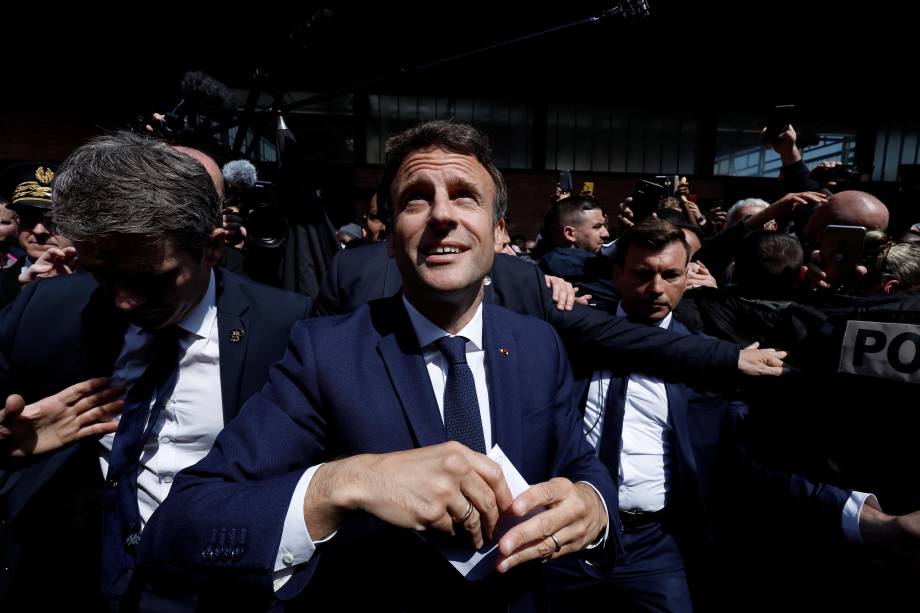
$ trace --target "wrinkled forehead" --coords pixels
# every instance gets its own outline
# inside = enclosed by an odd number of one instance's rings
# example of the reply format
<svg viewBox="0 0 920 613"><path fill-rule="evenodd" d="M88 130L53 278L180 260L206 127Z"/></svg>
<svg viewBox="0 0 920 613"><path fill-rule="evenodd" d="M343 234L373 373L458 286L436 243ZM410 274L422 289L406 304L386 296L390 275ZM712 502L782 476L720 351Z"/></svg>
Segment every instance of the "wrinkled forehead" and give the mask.
<svg viewBox="0 0 920 613"><path fill-rule="evenodd" d="M451 151L437 147L433 147L412 151L401 163L396 175L397 180L423 171L443 169L472 174L481 174L492 180L485 168L475 156Z"/></svg>
<svg viewBox="0 0 920 613"><path fill-rule="evenodd" d="M476 192L491 205L494 201L496 190L495 182L486 169L475 156L453 152L440 148L429 148L414 151L405 158L397 170L390 188L391 199L395 202L400 194L410 188L442 183L449 188L465 187Z"/></svg>

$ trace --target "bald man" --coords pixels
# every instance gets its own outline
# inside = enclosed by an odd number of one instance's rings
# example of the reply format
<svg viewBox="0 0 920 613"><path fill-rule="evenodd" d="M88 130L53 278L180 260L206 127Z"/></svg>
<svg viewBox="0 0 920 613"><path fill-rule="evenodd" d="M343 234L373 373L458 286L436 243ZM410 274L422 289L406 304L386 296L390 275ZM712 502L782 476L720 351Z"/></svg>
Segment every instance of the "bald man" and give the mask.
<svg viewBox="0 0 920 613"><path fill-rule="evenodd" d="M220 198L223 199L225 194L225 182L220 168L215 160L210 156L200 150L182 145L172 145L173 148L178 151L190 156L200 162L206 169L214 184Z"/></svg>
<svg viewBox="0 0 920 613"><path fill-rule="evenodd" d="M812 287L822 289L829 289L852 279L853 275L860 276L865 275L867 271L863 265L850 270L835 270L834 263L827 253L822 253L821 242L825 229L831 225L860 226L865 227L867 231L886 230L889 222L889 213L887 207L877 198L869 193L853 190L846 190L831 196L826 202L818 203L803 229L803 236L806 247L811 250L810 261L807 270Z"/></svg>
<svg viewBox="0 0 920 613"><path fill-rule="evenodd" d="M804 228L804 237L810 246L815 246L820 239L821 234L826 227L831 224L864 226L868 230L884 230L888 227L889 215L887 207L877 198L869 193L853 190L839 192L832 196L824 203L818 204Z"/></svg>

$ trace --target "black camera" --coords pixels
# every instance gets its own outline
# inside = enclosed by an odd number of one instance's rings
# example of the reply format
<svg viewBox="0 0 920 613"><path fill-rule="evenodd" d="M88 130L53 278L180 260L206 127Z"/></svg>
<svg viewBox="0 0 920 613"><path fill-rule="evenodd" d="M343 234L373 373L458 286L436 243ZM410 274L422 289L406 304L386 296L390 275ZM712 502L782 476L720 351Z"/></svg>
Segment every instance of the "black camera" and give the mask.
<svg viewBox="0 0 920 613"><path fill-rule="evenodd" d="M818 166L811 171L810 176L823 187L833 188L839 190L850 186L854 186L865 183L869 181L874 170L874 165L840 164L834 165Z"/></svg>
<svg viewBox="0 0 920 613"><path fill-rule="evenodd" d="M659 201L663 198L675 195L679 179L675 176L663 176L659 175L650 180L641 180L634 189L630 206L633 213L633 220L638 223L648 218L657 211Z"/></svg>
<svg viewBox="0 0 920 613"><path fill-rule="evenodd" d="M247 231L249 240L262 247L275 248L282 245L288 229L287 220L283 209L276 201L275 186L272 182L258 180L250 187L228 183L225 198L225 205L238 208L243 219L243 224Z"/></svg>

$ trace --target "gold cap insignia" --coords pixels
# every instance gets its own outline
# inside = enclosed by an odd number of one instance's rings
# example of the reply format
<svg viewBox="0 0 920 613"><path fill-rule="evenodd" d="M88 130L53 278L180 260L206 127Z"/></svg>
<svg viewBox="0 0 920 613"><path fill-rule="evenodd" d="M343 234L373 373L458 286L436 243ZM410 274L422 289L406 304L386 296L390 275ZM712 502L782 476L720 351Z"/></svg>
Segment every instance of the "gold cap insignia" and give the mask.
<svg viewBox="0 0 920 613"><path fill-rule="evenodd" d="M51 169L41 166L36 169L35 173L35 177L39 182L47 184L51 183L54 177L54 173Z"/></svg>

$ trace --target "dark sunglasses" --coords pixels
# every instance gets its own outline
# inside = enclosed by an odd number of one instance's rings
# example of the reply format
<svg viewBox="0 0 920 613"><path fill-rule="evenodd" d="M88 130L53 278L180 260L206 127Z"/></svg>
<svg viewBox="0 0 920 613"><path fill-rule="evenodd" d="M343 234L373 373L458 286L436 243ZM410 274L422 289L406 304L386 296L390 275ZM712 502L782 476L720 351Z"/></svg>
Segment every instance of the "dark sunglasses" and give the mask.
<svg viewBox="0 0 920 613"><path fill-rule="evenodd" d="M31 228L39 224L47 226L49 225L47 212L43 210L30 207L20 207L16 212L19 218L20 225L26 227Z"/></svg>

